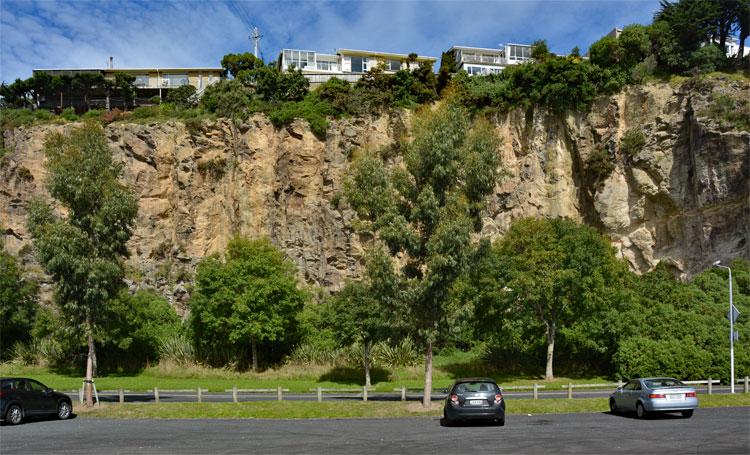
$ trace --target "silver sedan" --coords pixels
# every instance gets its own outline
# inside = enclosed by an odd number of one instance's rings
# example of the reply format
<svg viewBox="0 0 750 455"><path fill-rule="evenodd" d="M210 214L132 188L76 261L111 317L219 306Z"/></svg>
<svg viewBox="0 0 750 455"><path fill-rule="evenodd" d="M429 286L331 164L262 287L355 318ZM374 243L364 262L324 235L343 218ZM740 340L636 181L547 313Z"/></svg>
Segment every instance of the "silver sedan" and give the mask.
<svg viewBox="0 0 750 455"><path fill-rule="evenodd" d="M614 413L625 411L635 411L638 418L645 418L648 413L663 412L679 412L686 418L691 417L698 406L698 401L695 389L673 378L638 378L630 381L622 387L617 389L610 397L609 402L610 410Z"/></svg>

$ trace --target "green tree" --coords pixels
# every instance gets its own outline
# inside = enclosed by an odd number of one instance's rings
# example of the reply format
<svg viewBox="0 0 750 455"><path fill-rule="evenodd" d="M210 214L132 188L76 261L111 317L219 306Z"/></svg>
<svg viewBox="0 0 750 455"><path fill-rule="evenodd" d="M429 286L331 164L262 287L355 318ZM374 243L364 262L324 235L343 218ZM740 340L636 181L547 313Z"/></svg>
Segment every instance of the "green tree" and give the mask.
<svg viewBox="0 0 750 455"><path fill-rule="evenodd" d="M532 45L531 53L531 57L537 62L543 62L552 56L548 48L547 44L545 40L536 40Z"/></svg>
<svg viewBox="0 0 750 455"><path fill-rule="evenodd" d="M624 264L616 259L609 241L590 228L565 219L524 219L515 222L509 231L492 249L500 259L498 284L504 291L499 294L498 300L504 314L526 314L535 318L541 327L547 347L545 377L548 381L554 378L553 367L556 337L560 331L572 328L576 323L617 303L612 301L612 288L617 288L626 272Z"/></svg>
<svg viewBox="0 0 750 455"><path fill-rule="evenodd" d="M380 156L368 153L353 162L345 187L346 197L357 215L362 229L375 232L387 246L392 255L403 255L398 275L404 280L410 324L424 342L425 361L424 405L429 407L432 385L432 358L434 341L444 328L450 288L465 266L473 248L472 234L481 228L479 214L485 206L485 198L494 187L498 171L497 138L489 124L480 122L471 127L467 113L454 103L447 103L433 111L426 112L416 119L412 142L402 145L404 165L388 167Z"/></svg>
<svg viewBox="0 0 750 455"><path fill-rule="evenodd" d="M125 109L127 109L129 105L132 106L136 95L135 76L120 72L115 72L114 86L119 94L123 97L124 105Z"/></svg>
<svg viewBox="0 0 750 455"><path fill-rule="evenodd" d="M370 387L371 349L374 343L389 338L401 325L398 318L402 292L400 280L395 274L390 256L383 249L375 249L367 255L366 273L362 281L349 281L342 290L331 299L330 313L327 319L331 324L337 340L342 347L359 341L363 347L363 361L365 376L365 386Z"/></svg>
<svg viewBox="0 0 750 455"><path fill-rule="evenodd" d="M181 329L181 320L175 311L164 298L152 292L146 291L139 291L131 295L128 291L123 289L116 298L111 300L107 308L104 329L100 336L102 349L109 354L105 364L111 370L123 371L139 369L145 365L158 359L160 343L170 337L179 334Z"/></svg>
<svg viewBox="0 0 750 455"><path fill-rule="evenodd" d="M450 51L446 51L441 54L441 61L437 79L437 92L441 93L447 86L452 76L457 70L457 64L454 53Z"/></svg>
<svg viewBox="0 0 750 455"><path fill-rule="evenodd" d="M0 360L7 360L12 346L17 342L25 342L29 341L37 310L36 292L38 287L35 283L24 278L15 258L3 250L0 250L0 328Z"/></svg>
<svg viewBox="0 0 750 455"><path fill-rule="evenodd" d="M126 244L131 235L137 211L137 202L132 192L118 181L122 167L114 162L103 129L94 123L87 123L67 134L53 133L47 137L44 146L48 176L46 184L47 190L66 210L66 215L58 217L46 203L38 200L30 204L28 223L39 260L55 284L56 301L69 320L86 335L88 347L86 370L86 381L92 381L95 361L94 333L105 315L108 302L116 295L123 284L123 259L129 255ZM87 382L86 403L92 405L91 382Z"/></svg>
<svg viewBox="0 0 750 455"><path fill-rule="evenodd" d="M251 53L246 52L241 54L228 54L223 57L221 61L221 65L224 70L224 76L226 77L230 75L234 78L238 78L241 72L253 70L264 66L263 61L257 58Z"/></svg>
<svg viewBox="0 0 750 455"><path fill-rule="evenodd" d="M251 95L250 89L239 81L235 80L222 80L217 83L209 85L205 90L200 102L205 109L222 117L226 117L233 118L242 116L250 105Z"/></svg>
<svg viewBox="0 0 750 455"><path fill-rule="evenodd" d="M266 239L250 240L238 237L229 241L225 259L215 256L207 257L199 264L196 274L196 290L190 301L191 311L190 322L197 346L204 356L213 363L244 362L242 354L250 343L252 354L252 367L255 372L258 367L257 343L282 341L294 328L297 315L301 310L306 298L305 292L299 289L293 264L284 258L283 254Z"/></svg>
<svg viewBox="0 0 750 455"><path fill-rule="evenodd" d="M187 108L192 107L196 104L195 95L197 90L195 86L188 84L171 90L167 93L167 101L175 104L179 108Z"/></svg>

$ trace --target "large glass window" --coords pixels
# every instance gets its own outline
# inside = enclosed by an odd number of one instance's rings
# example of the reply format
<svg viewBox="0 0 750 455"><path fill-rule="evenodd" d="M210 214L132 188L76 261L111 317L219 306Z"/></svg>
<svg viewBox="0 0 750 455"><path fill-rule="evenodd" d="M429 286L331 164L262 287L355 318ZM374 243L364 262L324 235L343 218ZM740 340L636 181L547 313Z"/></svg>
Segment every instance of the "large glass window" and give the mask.
<svg viewBox="0 0 750 455"><path fill-rule="evenodd" d="M162 77L163 85L169 87L179 87L185 85L189 83L187 74L167 74Z"/></svg>
<svg viewBox="0 0 750 455"><path fill-rule="evenodd" d="M512 60L526 60L530 58L531 47L527 46L511 45L510 48L510 53L509 58Z"/></svg>
<svg viewBox="0 0 750 455"><path fill-rule="evenodd" d="M294 50L284 50L284 58L287 68L290 67L297 69L303 69L308 68L312 69L316 67L315 62L315 52Z"/></svg>
<svg viewBox="0 0 750 455"><path fill-rule="evenodd" d="M386 65L387 70L392 71L398 71L402 68L401 67L402 64L400 60L387 60Z"/></svg>
<svg viewBox="0 0 750 455"><path fill-rule="evenodd" d="M351 72L359 73L367 71L367 58L363 57L357 57L351 56Z"/></svg>
<svg viewBox="0 0 750 455"><path fill-rule="evenodd" d="M135 78L134 85L137 87L148 87L149 85L149 76L147 75L136 75Z"/></svg>

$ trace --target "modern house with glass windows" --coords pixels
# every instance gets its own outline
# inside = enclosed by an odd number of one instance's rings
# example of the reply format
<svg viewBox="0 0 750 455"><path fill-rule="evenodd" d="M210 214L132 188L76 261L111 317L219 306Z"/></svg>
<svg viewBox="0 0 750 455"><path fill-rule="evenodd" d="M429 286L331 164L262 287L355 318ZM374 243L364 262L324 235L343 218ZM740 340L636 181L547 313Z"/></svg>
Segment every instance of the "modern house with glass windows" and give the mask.
<svg viewBox="0 0 750 455"><path fill-rule="evenodd" d="M448 50L454 54L457 71L465 70L469 75L482 75L499 73L506 67L510 65L514 65L531 60L531 45L517 44L508 43L497 48L486 48L463 46L453 46Z"/></svg>
<svg viewBox="0 0 750 455"><path fill-rule="evenodd" d="M45 73L54 76L71 76L84 73L95 74L100 74L107 80L114 81L116 73L124 73L135 77L136 95L135 104L147 104L152 97L157 96L164 100L169 90L186 85L193 85L200 95L207 86L222 80L223 68L199 67L195 68L116 68L94 69L34 69L33 74ZM92 107L103 107L105 102L105 94L100 89L99 93L93 93L91 99L85 100L86 105ZM60 99L40 100L40 107L53 108L60 106ZM83 100L69 99L63 99L62 106L66 107L71 106L79 108ZM112 106L121 106L123 102L116 97L111 97Z"/></svg>
<svg viewBox="0 0 750 455"><path fill-rule="evenodd" d="M333 77L355 83L366 71L381 65L386 73L394 73L402 69L413 69L418 67L420 63L426 62L433 66L437 59L433 57L419 56L413 59L406 54L348 49L337 49L334 54L325 54L307 50L283 49L277 60L278 68L282 71L286 71L290 68L301 70L303 75L308 79L313 87L323 83Z"/></svg>

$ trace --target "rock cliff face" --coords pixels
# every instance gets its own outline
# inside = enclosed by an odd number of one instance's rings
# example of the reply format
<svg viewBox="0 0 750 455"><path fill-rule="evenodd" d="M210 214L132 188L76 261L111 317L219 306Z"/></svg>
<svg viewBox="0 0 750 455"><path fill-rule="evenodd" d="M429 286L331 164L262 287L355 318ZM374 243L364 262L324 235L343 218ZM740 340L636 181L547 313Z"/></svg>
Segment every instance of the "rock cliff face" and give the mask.
<svg viewBox="0 0 750 455"><path fill-rule="evenodd" d="M489 202L483 233L495 238L504 234L514 219L531 216L567 217L591 224L609 236L620 254L636 272L645 272L664 260L680 275L688 276L706 268L713 260L750 256L750 132L724 128L718 121L703 115L717 92L742 100L750 96L748 83L726 80L696 88L674 88L667 84L638 86L597 102L590 113L571 113L564 117L541 111L514 111L494 120L502 141L498 149L506 175ZM325 140L318 140L302 120L277 130L260 114L238 126L227 120L204 122L199 129L189 129L181 123L113 124L104 129L118 160L124 167L124 178L139 196L139 215L130 247L128 278L132 286L156 287L183 309L194 268L202 257L223 250L232 235L267 236L298 264L301 277L309 283L333 289L358 272L361 255L360 239L351 227L351 213L340 200L343 179L353 152L390 146L408 134L409 113L398 113L387 116L333 121ZM48 125L5 131L4 140L8 153L0 162L0 224L5 231L5 248L14 254L28 255L30 238L25 226L26 202L35 197L50 198L44 189L44 137L51 131L67 130L72 125ZM625 151L620 139L630 130L642 130L645 145Z"/></svg>

